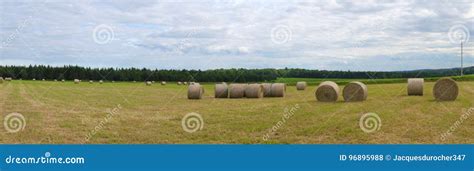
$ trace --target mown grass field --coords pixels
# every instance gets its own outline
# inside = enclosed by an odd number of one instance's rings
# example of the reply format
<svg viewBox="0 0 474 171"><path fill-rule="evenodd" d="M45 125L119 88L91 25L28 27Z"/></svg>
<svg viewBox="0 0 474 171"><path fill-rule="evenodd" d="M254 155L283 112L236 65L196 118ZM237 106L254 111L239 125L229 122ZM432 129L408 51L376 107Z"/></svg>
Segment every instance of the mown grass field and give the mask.
<svg viewBox="0 0 474 171"><path fill-rule="evenodd" d="M307 143L311 144L332 143L367 144L392 143L431 143L439 144L446 143L474 143L474 120L473 115L463 121L449 136L442 140L440 135L447 131L470 108L474 107L474 82L470 81L459 82L460 94L455 102L437 102L433 100L432 93L433 82L425 82L424 96L406 96L406 83L378 84L368 84L369 94L367 101L363 102L344 103L341 96L338 103L329 103L317 102L314 95L316 84L310 80L310 86L304 91L297 91L294 86L288 86L285 98L239 99L214 99L213 84L205 84L205 97L201 100L188 100L186 94L187 88L173 83L163 86L156 84L147 87L142 83L127 83L123 82L98 84L44 81L16 81L0 83L0 99L1 123L7 114L15 112L20 113L25 117L26 125L24 129L15 133L10 133L1 128L0 135L0 143L31 143L35 144L90 143L108 144L113 143L194 143L216 144L227 143L250 144L271 143L296 144ZM199 113L204 119L203 129L193 133L185 132L181 125L182 117L191 112ZM359 126L359 118L367 112L377 113L381 120L380 130L370 133L363 132ZM281 124L285 112L298 105L294 113ZM87 138L98 125L102 125L93 135ZM276 131L270 131L278 124ZM268 135L268 139L264 140L264 135ZM109 118L111 112L115 114Z"/></svg>

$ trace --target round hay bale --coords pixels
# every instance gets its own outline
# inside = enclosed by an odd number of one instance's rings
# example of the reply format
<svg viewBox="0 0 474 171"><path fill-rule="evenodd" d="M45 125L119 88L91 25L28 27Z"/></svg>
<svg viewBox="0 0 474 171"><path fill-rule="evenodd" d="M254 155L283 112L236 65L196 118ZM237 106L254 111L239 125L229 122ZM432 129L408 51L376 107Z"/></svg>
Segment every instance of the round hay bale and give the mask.
<svg viewBox="0 0 474 171"><path fill-rule="evenodd" d="M45 79L42 79L42 81L45 81Z"/></svg>
<svg viewBox="0 0 474 171"><path fill-rule="evenodd" d="M228 89L228 85L224 83L220 84L215 84L215 98L228 98L229 94L227 93L229 92Z"/></svg>
<svg viewBox="0 0 474 171"><path fill-rule="evenodd" d="M229 98L241 98L245 97L245 88L246 84L230 84L229 87Z"/></svg>
<svg viewBox="0 0 474 171"><path fill-rule="evenodd" d="M204 94L204 90L201 85L197 84L193 84L195 85L189 85L188 88L188 99L201 99L203 94Z"/></svg>
<svg viewBox="0 0 474 171"><path fill-rule="evenodd" d="M452 79L447 77L445 77L438 80L437 80L433 88L433 94L436 100L439 101L452 101L456 100L457 97L459 92L459 88L455 80Z"/></svg>
<svg viewBox="0 0 474 171"><path fill-rule="evenodd" d="M77 84L79 84L80 80L78 79L74 79L74 83Z"/></svg>
<svg viewBox="0 0 474 171"><path fill-rule="evenodd" d="M315 93L316 98L318 101L327 102L336 102L340 94L340 90L338 86L335 82L329 81L325 81L321 83L320 83Z"/></svg>
<svg viewBox="0 0 474 171"><path fill-rule="evenodd" d="M161 85L166 85L166 83L167 82L163 81L162 80Z"/></svg>
<svg viewBox="0 0 474 171"><path fill-rule="evenodd" d="M271 97L283 97L285 96L286 88L286 84L282 83L273 83L271 86Z"/></svg>
<svg viewBox="0 0 474 171"><path fill-rule="evenodd" d="M263 97L271 97L271 85L273 84L269 83L262 83L263 91Z"/></svg>
<svg viewBox="0 0 474 171"><path fill-rule="evenodd" d="M31 80L36 81L36 79L34 78Z"/></svg>
<svg viewBox="0 0 474 171"><path fill-rule="evenodd" d="M152 82L150 81L146 81L145 85L146 83L146 86L151 86L152 84Z"/></svg>
<svg viewBox="0 0 474 171"><path fill-rule="evenodd" d="M296 86L297 90L305 90L306 86L307 88L307 83L304 81L299 81L301 82L297 82Z"/></svg>
<svg viewBox="0 0 474 171"><path fill-rule="evenodd" d="M260 84L250 84L245 86L245 97L250 98L262 98L263 96L263 86Z"/></svg>
<svg viewBox="0 0 474 171"><path fill-rule="evenodd" d="M61 82L65 82L65 79L62 79Z"/></svg>
<svg viewBox="0 0 474 171"><path fill-rule="evenodd" d="M423 89L424 79L422 78L409 78L407 81L407 93L409 96L414 95L423 96Z"/></svg>
<svg viewBox="0 0 474 171"><path fill-rule="evenodd" d="M112 81L112 83L115 83L115 81Z"/></svg>
<svg viewBox="0 0 474 171"><path fill-rule="evenodd" d="M6 76L5 81L11 81L14 80L10 77L7 77Z"/></svg>
<svg viewBox="0 0 474 171"><path fill-rule="evenodd" d="M103 84L103 80L99 80L99 84Z"/></svg>
<svg viewBox="0 0 474 171"><path fill-rule="evenodd" d="M93 84L93 80L90 80L89 83L92 84Z"/></svg>
<svg viewBox="0 0 474 171"><path fill-rule="evenodd" d="M182 85L182 82L177 82L177 85Z"/></svg>
<svg viewBox="0 0 474 171"><path fill-rule="evenodd" d="M362 101L366 100L368 95L368 91L367 87L364 83L356 81L352 82L351 82L344 87L343 92L343 97L346 102L361 101Z"/></svg>
<svg viewBox="0 0 474 171"><path fill-rule="evenodd" d="M189 83L187 82L183 82L184 85L187 85Z"/></svg>
<svg viewBox="0 0 474 171"><path fill-rule="evenodd" d="M57 82L57 79L54 79L54 82Z"/></svg>

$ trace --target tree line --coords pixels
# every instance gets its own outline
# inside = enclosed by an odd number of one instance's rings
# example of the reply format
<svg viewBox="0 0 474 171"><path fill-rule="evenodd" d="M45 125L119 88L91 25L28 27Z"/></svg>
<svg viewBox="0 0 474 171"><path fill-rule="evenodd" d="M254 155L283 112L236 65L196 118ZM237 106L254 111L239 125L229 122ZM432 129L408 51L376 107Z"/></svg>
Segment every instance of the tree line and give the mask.
<svg viewBox="0 0 474 171"><path fill-rule="evenodd" d="M75 79L88 80L130 81L187 81L210 82L253 82L272 81L279 77L314 78L356 78L361 79L400 78L429 77L452 76L460 74L460 68L428 70L400 71L383 72L367 71L336 71L320 70L298 69L289 68L281 69L221 69L199 70L188 70L184 69L180 70L166 69L130 68L95 68L75 66L70 65L64 66L30 65L28 66L0 66L0 77L11 77L14 79L42 79L51 80L56 79L60 80L62 79L71 80ZM474 67L464 68L464 74L474 74Z"/></svg>

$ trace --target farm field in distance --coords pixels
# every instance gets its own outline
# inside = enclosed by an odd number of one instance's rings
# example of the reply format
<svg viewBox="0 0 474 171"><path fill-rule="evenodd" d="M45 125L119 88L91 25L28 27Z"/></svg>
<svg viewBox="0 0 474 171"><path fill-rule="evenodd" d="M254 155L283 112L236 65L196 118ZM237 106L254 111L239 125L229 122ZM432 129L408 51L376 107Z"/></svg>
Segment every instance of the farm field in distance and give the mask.
<svg viewBox="0 0 474 171"><path fill-rule="evenodd" d="M285 98L237 99L214 99L214 83L203 83L206 92L202 100L187 100L187 86L179 86L173 81L162 87L158 82L149 87L141 82L105 82L104 84L83 82L75 85L72 81L65 82L16 80L0 84L0 110L3 116L13 112L20 113L25 117L26 125L23 130L15 133L0 130L0 143L78 144L82 143L103 144L118 143L149 144L153 143L246 144L347 144L398 144L402 143L427 144L455 144L474 143L474 119L469 118L459 125L453 133L442 140L441 136L469 109L474 107L474 81L458 81L460 93L456 101L450 102L435 102L432 93L434 82L425 81L424 96L406 96L406 84L401 78L389 84L383 81L377 82L382 84L368 84L368 99L363 102L344 103L342 97L335 103L316 102L314 93L319 79L291 78L280 78L274 82L289 82ZM204 122L203 129L192 133L184 131L181 125L182 117L191 112L200 114ZM366 113L377 113L381 120L380 130L370 133L363 132L359 126L359 118ZM294 83L301 80L307 80L309 85L305 91L296 91ZM295 109L290 118L283 119L284 114L293 108ZM342 83L352 81L348 79L325 79ZM472 75L464 78L474 78Z"/></svg>

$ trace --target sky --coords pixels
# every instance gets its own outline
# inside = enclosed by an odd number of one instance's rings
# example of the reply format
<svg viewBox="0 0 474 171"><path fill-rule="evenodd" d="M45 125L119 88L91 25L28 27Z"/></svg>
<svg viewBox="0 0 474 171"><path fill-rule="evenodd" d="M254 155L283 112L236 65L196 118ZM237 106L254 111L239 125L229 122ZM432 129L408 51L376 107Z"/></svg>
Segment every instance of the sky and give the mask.
<svg viewBox="0 0 474 171"><path fill-rule="evenodd" d="M298 68L330 70L377 71L392 71L422 69L451 68L460 66L460 43L464 43L464 66L474 66L474 0L431 0L415 1L363 0L355 2L348 0L341 1L337 0L296 1L288 0L209 0L205 1L179 0L152 1L148 0L103 0L99 1L87 0L1 0L0 5L0 65L19 65L42 64L57 66L74 65L93 67L133 67L157 69L206 69L229 68Z"/></svg>

